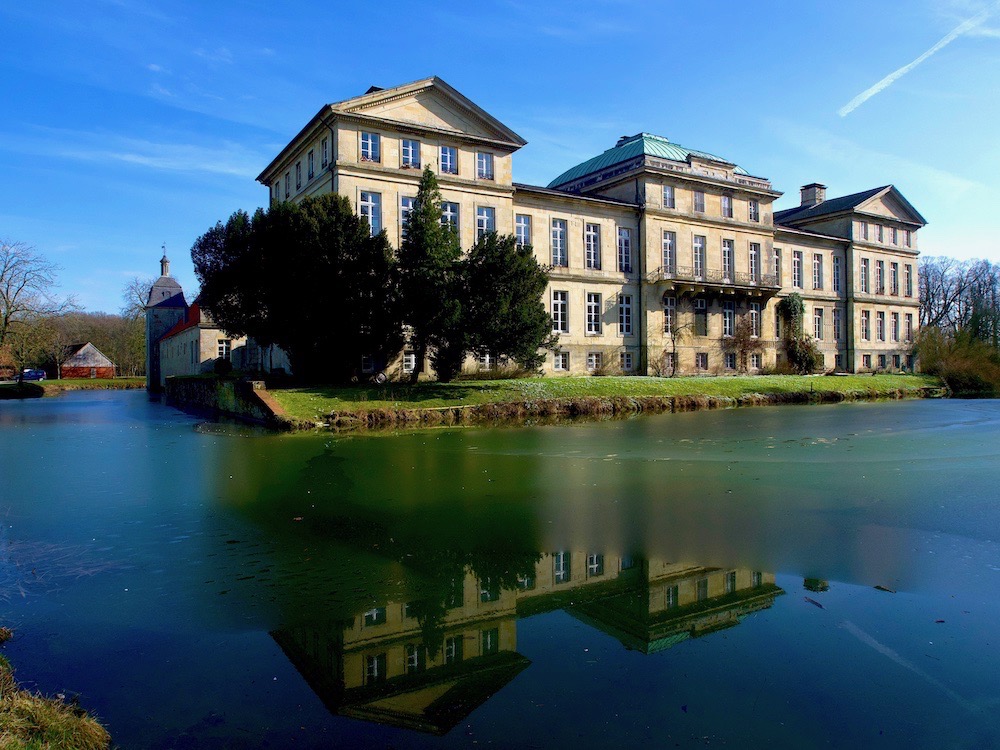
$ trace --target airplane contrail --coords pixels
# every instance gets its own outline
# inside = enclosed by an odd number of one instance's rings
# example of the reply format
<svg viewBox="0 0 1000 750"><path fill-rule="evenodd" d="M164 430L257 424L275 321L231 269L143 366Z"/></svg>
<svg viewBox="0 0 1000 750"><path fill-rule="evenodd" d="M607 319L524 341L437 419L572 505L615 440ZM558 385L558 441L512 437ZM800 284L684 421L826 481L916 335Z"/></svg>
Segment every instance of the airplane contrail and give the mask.
<svg viewBox="0 0 1000 750"><path fill-rule="evenodd" d="M908 64L891 73L853 99L838 111L839 116L844 117L870 98L884 90L897 80L958 37L982 24L996 6L996 5L963 22L925 52Z"/></svg>

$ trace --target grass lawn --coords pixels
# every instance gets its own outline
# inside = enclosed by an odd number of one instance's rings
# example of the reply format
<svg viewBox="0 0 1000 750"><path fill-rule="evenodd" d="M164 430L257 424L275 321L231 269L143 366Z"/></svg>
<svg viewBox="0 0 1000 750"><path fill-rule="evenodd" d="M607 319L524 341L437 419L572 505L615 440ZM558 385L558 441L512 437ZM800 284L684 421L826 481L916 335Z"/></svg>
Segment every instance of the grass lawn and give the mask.
<svg viewBox="0 0 1000 750"><path fill-rule="evenodd" d="M293 419L315 422L334 412L361 412L376 409L417 409L554 399L659 396L718 396L735 398L749 394L773 394L818 391L876 396L901 390L917 392L921 388L942 386L941 380L931 376L880 374L882 375L691 377L666 378L644 377L557 377L486 381L428 382L415 385L388 383L381 386L317 387L289 388L269 392Z"/></svg>

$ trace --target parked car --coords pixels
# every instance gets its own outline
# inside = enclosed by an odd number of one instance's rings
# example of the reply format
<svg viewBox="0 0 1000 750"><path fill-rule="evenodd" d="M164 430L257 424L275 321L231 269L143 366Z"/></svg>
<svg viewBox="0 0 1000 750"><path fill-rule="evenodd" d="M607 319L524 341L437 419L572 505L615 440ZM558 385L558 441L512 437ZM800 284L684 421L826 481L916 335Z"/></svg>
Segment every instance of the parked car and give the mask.
<svg viewBox="0 0 1000 750"><path fill-rule="evenodd" d="M40 369L25 368L22 373L22 380L27 381L38 381L46 379L46 374L44 370Z"/></svg>

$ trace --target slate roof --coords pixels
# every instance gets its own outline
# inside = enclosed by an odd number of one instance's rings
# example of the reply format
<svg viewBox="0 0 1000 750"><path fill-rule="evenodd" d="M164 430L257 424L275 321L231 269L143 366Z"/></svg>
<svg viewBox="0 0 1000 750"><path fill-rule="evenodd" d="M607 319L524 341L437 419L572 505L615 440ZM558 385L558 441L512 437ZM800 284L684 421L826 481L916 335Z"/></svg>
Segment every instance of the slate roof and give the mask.
<svg viewBox="0 0 1000 750"><path fill-rule="evenodd" d="M647 155L679 162L687 162L689 155L735 167L734 172L740 175L749 175L747 171L724 158L705 152L687 148L679 144L671 143L667 138L647 133L641 133L620 140L616 146L566 171L550 182L548 187L553 188L641 155Z"/></svg>
<svg viewBox="0 0 1000 750"><path fill-rule="evenodd" d="M808 207L800 206L776 212L773 217L776 224L803 220L853 209L883 191L893 186L887 185L841 197L829 199Z"/></svg>

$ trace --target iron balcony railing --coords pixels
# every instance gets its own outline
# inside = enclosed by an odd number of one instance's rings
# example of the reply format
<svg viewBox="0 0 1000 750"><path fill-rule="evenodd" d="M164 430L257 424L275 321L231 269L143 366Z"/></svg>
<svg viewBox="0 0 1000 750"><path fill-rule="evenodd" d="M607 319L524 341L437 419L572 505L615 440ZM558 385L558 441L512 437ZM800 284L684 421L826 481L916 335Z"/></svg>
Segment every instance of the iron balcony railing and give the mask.
<svg viewBox="0 0 1000 750"><path fill-rule="evenodd" d="M737 271L728 272L716 269L695 269L694 267L680 266L671 267L662 266L652 272L649 277L651 282L670 281L682 281L720 285L729 285L743 287L778 287L777 276L773 274L755 274Z"/></svg>

